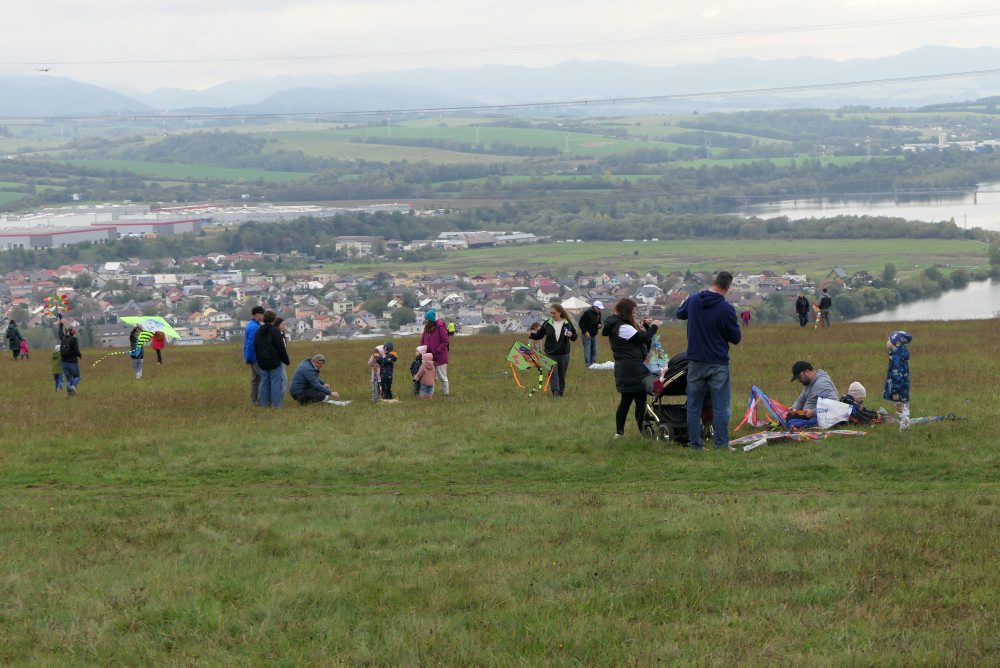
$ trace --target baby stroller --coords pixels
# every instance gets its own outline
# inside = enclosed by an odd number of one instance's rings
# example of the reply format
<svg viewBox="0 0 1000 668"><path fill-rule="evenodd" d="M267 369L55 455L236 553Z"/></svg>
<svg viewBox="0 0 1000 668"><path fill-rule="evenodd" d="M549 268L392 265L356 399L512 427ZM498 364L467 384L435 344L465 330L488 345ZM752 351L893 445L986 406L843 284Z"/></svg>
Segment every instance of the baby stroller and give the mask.
<svg viewBox="0 0 1000 668"><path fill-rule="evenodd" d="M665 442L674 442L680 444L689 444L686 402L687 370L688 362L686 354L682 352L670 359L667 367L662 376L652 373L646 380L647 392L651 397L647 404L644 424L642 430L643 436ZM713 440L711 399L706 396L701 415L701 429L702 443ZM664 397L684 397L684 403L664 403Z"/></svg>

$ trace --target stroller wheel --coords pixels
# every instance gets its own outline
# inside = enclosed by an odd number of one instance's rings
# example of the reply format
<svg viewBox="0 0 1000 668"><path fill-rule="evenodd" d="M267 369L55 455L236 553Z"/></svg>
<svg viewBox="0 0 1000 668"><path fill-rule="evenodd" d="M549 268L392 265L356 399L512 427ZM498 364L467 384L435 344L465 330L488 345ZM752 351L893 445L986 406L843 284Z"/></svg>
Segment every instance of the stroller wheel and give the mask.
<svg viewBox="0 0 1000 668"><path fill-rule="evenodd" d="M642 428L641 435L646 438L653 439L657 439L657 433L655 425L651 423L645 423Z"/></svg>
<svg viewBox="0 0 1000 668"><path fill-rule="evenodd" d="M710 424L703 424L701 429L702 437L702 442L708 442L714 440L714 427Z"/></svg>
<svg viewBox="0 0 1000 668"><path fill-rule="evenodd" d="M668 427L665 425L660 425L657 432L657 440L666 444L670 442L670 433Z"/></svg>

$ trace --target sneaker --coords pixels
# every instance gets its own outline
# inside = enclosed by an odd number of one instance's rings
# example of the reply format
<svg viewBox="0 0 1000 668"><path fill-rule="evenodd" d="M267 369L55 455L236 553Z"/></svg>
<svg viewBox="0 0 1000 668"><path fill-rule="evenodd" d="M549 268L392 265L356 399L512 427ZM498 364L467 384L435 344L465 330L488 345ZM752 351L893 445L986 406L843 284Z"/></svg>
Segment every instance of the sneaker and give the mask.
<svg viewBox="0 0 1000 668"><path fill-rule="evenodd" d="M324 402L336 406L346 406L350 405L353 401L342 401L329 399Z"/></svg>
<svg viewBox="0 0 1000 668"><path fill-rule="evenodd" d="M616 433L615 433L613 437L615 440L624 436L624 434Z"/></svg>
<svg viewBox="0 0 1000 668"><path fill-rule="evenodd" d="M68 386L67 389L67 396L71 396L75 395L77 389L73 386Z"/></svg>

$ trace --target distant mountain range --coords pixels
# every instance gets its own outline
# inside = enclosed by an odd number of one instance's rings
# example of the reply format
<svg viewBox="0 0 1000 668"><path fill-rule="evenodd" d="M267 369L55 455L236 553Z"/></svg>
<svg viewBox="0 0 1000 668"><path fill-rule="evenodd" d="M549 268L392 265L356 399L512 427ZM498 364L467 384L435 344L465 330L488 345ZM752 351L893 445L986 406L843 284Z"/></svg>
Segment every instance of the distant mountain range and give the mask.
<svg viewBox="0 0 1000 668"><path fill-rule="evenodd" d="M703 64L682 64L670 67L649 67L606 61L587 62L575 61L539 68L494 65L460 70L420 69L349 76L284 76L228 82L202 91L166 88L144 93L122 94L57 76L0 77L0 116L47 116L117 114L136 112L191 110L242 113L304 113L522 103L726 92L731 94L668 101L645 106L661 111L861 105L907 107L977 99L1000 93L1000 75L925 80L903 84L847 87L804 91L772 90L805 85L861 81L993 69L1000 69L1000 49L927 46L889 57L835 61L804 57L784 60L729 59ZM731 91L762 91L734 95ZM620 113L637 110L621 107Z"/></svg>

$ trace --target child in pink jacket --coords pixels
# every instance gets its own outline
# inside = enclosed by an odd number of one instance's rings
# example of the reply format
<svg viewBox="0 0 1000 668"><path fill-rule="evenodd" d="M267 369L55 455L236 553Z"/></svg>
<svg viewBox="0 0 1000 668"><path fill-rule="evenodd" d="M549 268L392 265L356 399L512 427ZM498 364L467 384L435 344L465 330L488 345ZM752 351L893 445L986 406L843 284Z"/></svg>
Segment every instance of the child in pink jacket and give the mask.
<svg viewBox="0 0 1000 668"><path fill-rule="evenodd" d="M413 376L414 380L419 383L419 397L429 399L433 396L435 380L435 368L433 354L425 351L422 355L422 363L417 373Z"/></svg>

